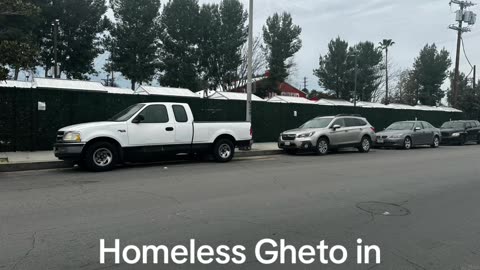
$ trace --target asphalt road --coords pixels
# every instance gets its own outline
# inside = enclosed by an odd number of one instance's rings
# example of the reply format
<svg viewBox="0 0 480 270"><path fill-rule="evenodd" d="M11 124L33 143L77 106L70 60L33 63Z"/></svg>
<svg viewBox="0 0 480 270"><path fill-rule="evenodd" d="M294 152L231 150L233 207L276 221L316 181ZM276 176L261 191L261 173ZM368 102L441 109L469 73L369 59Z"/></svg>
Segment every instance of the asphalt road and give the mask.
<svg viewBox="0 0 480 270"><path fill-rule="evenodd" d="M322 157L310 155L292 156L284 155L243 159L224 164L191 162L129 167L106 173L96 174L70 169L9 173L0 173L0 269L231 269L446 269L471 270L480 269L480 146L472 145L409 150L375 150L365 155L352 151ZM114 239L120 239L123 245L188 245L190 239L195 239L199 244L220 245L242 245L246 247L247 262L241 266L222 265L113 265L113 256L107 255L107 264L99 265L99 239L106 239L108 247L113 246ZM349 259L342 265L304 265L260 265L253 254L255 244L263 238L284 239L296 248L305 245L317 245L323 239L330 245L344 245L349 253ZM362 238L365 244L378 245L381 249L381 264L357 265L354 256L357 238Z"/></svg>

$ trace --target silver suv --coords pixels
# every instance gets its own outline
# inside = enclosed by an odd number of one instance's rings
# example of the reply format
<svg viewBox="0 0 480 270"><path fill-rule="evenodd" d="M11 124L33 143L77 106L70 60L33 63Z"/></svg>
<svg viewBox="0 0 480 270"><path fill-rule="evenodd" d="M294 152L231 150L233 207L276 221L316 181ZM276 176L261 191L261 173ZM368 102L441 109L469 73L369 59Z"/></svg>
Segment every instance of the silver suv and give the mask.
<svg viewBox="0 0 480 270"><path fill-rule="evenodd" d="M375 130L365 118L353 115L339 115L335 116L319 117L307 122L298 128L281 133L278 142L278 147L285 150L288 154L294 154L299 150L314 150L317 154L324 155L331 150L348 147L354 147L358 148L360 152L369 152L373 142L376 141L376 137Z"/></svg>

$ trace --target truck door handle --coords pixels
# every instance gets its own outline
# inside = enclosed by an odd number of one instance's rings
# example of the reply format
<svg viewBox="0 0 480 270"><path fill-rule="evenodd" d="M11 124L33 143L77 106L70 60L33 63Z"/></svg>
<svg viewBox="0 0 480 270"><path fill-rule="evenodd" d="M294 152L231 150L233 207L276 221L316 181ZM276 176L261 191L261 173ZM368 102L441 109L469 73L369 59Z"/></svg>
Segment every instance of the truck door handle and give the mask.
<svg viewBox="0 0 480 270"><path fill-rule="evenodd" d="M175 129L172 127L168 127L164 130L168 131L172 131Z"/></svg>

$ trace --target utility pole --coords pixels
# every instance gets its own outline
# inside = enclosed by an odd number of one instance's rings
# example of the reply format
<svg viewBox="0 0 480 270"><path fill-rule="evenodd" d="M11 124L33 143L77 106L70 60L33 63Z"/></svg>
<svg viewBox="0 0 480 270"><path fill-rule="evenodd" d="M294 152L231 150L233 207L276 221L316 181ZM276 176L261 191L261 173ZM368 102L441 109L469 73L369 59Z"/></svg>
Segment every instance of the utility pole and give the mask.
<svg viewBox="0 0 480 270"><path fill-rule="evenodd" d="M246 116L246 121L251 123L252 119L252 111L251 107L252 99L252 77L253 55L253 0L249 0L249 17L248 40L248 60L247 83L247 93Z"/></svg>
<svg viewBox="0 0 480 270"><path fill-rule="evenodd" d="M463 27L463 22L465 22L472 26L476 20L476 15L472 12L466 12L465 9L471 6L474 6L475 4L469 1L451 0L450 5L453 3L459 5L460 9L456 13L456 21L458 22L458 26L456 25L450 25L449 28L453 30L457 31L457 44L456 55L455 70L453 88L453 97L452 104L455 108L457 105L459 93L459 87L460 85L459 78L460 70L459 72L460 62L460 56L462 37L463 33L471 31L471 29L467 27Z"/></svg>
<svg viewBox="0 0 480 270"><path fill-rule="evenodd" d="M56 19L52 25L53 25L54 29L53 37L54 47L54 78L59 78L58 65L57 49L58 43L57 39L59 23L59 19Z"/></svg>
<svg viewBox="0 0 480 270"><path fill-rule="evenodd" d="M307 77L304 77L303 84L303 89L307 89Z"/></svg>

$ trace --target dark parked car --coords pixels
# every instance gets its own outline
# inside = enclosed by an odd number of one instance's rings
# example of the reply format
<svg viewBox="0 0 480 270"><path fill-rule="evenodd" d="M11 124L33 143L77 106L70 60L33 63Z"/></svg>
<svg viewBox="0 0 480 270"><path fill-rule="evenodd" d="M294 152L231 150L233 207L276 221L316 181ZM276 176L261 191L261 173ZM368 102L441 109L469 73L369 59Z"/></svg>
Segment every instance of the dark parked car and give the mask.
<svg viewBox="0 0 480 270"><path fill-rule="evenodd" d="M480 122L473 120L463 120L459 121L451 121L444 123L441 127L442 139L442 143L451 144L458 144L462 145L466 143L471 141L480 144Z"/></svg>
<svg viewBox="0 0 480 270"><path fill-rule="evenodd" d="M424 145L429 145L434 148L438 147L442 138L439 130L429 123L424 121L402 121L400 122L396 122L392 124L384 130L377 133L377 139L375 145L377 147L392 147L409 149L415 146Z"/></svg>

